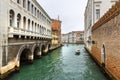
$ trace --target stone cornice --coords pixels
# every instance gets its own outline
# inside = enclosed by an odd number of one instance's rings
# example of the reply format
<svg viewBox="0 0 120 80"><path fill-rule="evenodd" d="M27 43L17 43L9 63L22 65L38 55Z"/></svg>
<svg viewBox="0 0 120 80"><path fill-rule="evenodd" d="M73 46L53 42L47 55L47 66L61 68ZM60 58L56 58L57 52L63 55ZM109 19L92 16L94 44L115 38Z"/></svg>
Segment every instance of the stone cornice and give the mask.
<svg viewBox="0 0 120 80"><path fill-rule="evenodd" d="M109 21L113 18L119 14L120 14L120 2L117 2L114 6L113 5L111 9L108 9L110 10L106 12L104 16L99 19L92 27L92 31L96 30L98 28L102 25Z"/></svg>

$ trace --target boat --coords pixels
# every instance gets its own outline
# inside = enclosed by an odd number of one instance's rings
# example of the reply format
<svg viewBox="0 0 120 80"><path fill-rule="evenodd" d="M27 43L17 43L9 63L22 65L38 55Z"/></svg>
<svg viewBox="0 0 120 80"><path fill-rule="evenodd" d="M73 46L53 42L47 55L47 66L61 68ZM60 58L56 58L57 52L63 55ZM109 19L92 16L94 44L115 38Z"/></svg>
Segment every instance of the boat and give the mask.
<svg viewBox="0 0 120 80"><path fill-rule="evenodd" d="M77 49L75 52L77 55L80 54L80 49Z"/></svg>

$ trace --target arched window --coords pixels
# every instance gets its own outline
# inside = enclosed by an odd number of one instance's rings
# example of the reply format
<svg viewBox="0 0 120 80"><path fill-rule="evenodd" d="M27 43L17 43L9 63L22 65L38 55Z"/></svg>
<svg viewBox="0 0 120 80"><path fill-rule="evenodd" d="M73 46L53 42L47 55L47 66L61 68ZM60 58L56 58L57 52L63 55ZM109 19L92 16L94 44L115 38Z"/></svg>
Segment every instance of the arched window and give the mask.
<svg viewBox="0 0 120 80"><path fill-rule="evenodd" d="M19 13L17 16L17 28L20 28L21 19L21 15Z"/></svg>
<svg viewBox="0 0 120 80"><path fill-rule="evenodd" d="M33 3L31 6L31 12L33 15L34 8Z"/></svg>
<svg viewBox="0 0 120 80"><path fill-rule="evenodd" d="M35 26L34 30L35 34L37 31L36 27L37 29L36 25L37 26L35 22Z"/></svg>
<svg viewBox="0 0 120 80"><path fill-rule="evenodd" d="M23 28L25 31L26 27L26 17L23 17Z"/></svg>
<svg viewBox="0 0 120 80"><path fill-rule="evenodd" d="M40 30L39 32L40 28L38 23L37 33L40 33Z"/></svg>
<svg viewBox="0 0 120 80"><path fill-rule="evenodd" d="M10 26L13 27L14 19L14 15L15 15L13 10L10 10L9 15Z"/></svg>
<svg viewBox="0 0 120 80"><path fill-rule="evenodd" d="M39 19L39 10L37 10L37 16Z"/></svg>
<svg viewBox="0 0 120 80"><path fill-rule="evenodd" d="M27 8L28 6L28 11L30 11L30 2L29 0L27 6L28 4Z"/></svg>
<svg viewBox="0 0 120 80"><path fill-rule="evenodd" d="M30 19L28 19L28 30L30 30Z"/></svg>
<svg viewBox="0 0 120 80"><path fill-rule="evenodd" d="M42 34L41 31L41 24L40 27L40 34Z"/></svg>
<svg viewBox="0 0 120 80"><path fill-rule="evenodd" d="M26 0L23 0L23 7L26 8Z"/></svg>
<svg viewBox="0 0 120 80"><path fill-rule="evenodd" d="M105 45L103 43L102 48L102 64L105 68L106 59L106 56Z"/></svg>
<svg viewBox="0 0 120 80"><path fill-rule="evenodd" d="M35 31L33 30L34 28L34 22L32 20L32 31Z"/></svg>
<svg viewBox="0 0 120 80"><path fill-rule="evenodd" d="M17 0L17 3L20 4L22 2L19 0Z"/></svg>
<svg viewBox="0 0 120 80"><path fill-rule="evenodd" d="M35 12L34 13L36 17L36 15L37 10L35 6Z"/></svg>

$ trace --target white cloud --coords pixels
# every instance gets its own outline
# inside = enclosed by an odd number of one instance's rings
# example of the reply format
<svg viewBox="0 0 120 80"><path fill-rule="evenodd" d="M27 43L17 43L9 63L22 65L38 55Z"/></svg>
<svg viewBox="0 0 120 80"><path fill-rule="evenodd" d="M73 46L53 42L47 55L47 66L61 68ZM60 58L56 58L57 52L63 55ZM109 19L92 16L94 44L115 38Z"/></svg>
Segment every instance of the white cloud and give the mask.
<svg viewBox="0 0 120 80"><path fill-rule="evenodd" d="M37 0L43 8L48 14L51 18L56 19L57 19L58 14L60 17L61 22L62 20L62 33L67 33L71 31L83 30L84 28L84 13L87 1L88 0Z"/></svg>

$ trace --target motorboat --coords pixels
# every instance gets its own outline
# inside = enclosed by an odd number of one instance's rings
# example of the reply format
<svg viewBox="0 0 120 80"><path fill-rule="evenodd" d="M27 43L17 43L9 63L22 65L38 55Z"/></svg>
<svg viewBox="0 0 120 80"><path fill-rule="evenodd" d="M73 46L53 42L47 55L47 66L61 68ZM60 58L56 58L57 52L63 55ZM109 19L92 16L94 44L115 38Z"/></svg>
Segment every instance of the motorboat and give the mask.
<svg viewBox="0 0 120 80"><path fill-rule="evenodd" d="M77 54L80 54L80 49L78 49L74 52Z"/></svg>

